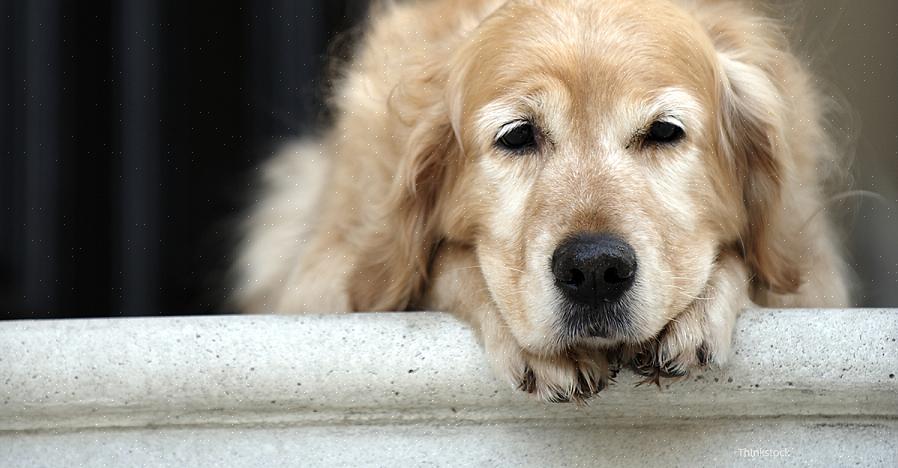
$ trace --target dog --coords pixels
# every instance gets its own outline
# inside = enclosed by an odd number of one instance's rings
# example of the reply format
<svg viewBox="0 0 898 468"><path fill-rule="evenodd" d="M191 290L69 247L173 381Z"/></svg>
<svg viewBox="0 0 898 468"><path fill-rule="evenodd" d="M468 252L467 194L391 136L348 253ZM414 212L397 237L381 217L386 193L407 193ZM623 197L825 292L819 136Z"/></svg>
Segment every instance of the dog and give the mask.
<svg viewBox="0 0 898 468"><path fill-rule="evenodd" d="M248 219L236 269L235 301L244 312L313 313L426 309L451 311L472 325L495 371L512 385L548 402L582 401L604 389L622 362L648 376L677 377L699 368L725 365L737 313L745 307L843 307L850 301L845 264L825 209L827 174L840 162L823 124L825 100L788 45L782 24L731 1L601 0L435 0L374 6L364 37L332 92L333 124L320 135L280 152L266 167L263 192Z"/></svg>

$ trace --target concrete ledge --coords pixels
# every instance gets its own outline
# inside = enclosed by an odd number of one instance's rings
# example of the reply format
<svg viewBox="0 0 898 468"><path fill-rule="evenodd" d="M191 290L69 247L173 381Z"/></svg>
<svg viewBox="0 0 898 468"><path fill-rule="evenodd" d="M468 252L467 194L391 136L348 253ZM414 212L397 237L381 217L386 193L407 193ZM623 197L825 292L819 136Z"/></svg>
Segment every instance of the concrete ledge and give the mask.
<svg viewBox="0 0 898 468"><path fill-rule="evenodd" d="M470 463L487 463L492 456L505 453L499 461L563 464L575 453L589 461L622 461L630 449L655 454L643 461L697 461L702 454L726 463L757 462L758 458L733 455L742 447L776 449L783 443L802 444L802 461L829 461L839 446L850 456L867 464L895 465L898 454L898 310L748 310L739 318L734 355L727 369L707 372L661 388L635 387L636 378L625 374L588 407L539 404L494 379L470 330L446 313L359 314L332 316L244 316L0 322L0 460L67 461L78 459L111 462L120 450L140 448L160 465L221 463L260 467L304 454L304 461L384 464L390 461L424 462L461 443ZM216 440L232 454L218 461L219 452L196 449ZM39 458L49 446L67 458ZM270 458L252 454L271 444ZM345 438L368 443L349 449ZM369 449L380 439L385 452ZM589 443L600 435L604 444Z"/></svg>

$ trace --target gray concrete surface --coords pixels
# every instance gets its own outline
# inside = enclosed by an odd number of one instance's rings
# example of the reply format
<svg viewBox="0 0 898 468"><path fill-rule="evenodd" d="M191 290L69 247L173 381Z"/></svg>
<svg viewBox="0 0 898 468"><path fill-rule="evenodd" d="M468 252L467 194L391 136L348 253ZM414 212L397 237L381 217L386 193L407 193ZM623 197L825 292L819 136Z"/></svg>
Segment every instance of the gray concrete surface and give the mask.
<svg viewBox="0 0 898 468"><path fill-rule="evenodd" d="M824 418L807 421L744 421L718 420L657 425L629 424L523 422L482 424L458 423L419 423L406 425L290 426L210 428L176 427L119 430L105 429L56 434L43 433L0 439L0 457L8 457L4 467L32 466L259 467L318 466L527 466L550 467L581 466L645 466L660 467L785 466L898 466L896 447L898 428L894 421L835 424Z"/></svg>
<svg viewBox="0 0 898 468"><path fill-rule="evenodd" d="M246 316L0 322L0 466L132 465L131 460L147 466L226 466L446 464L588 465L602 463L730 465L779 464L787 457L789 465L850 464L898 466L898 310L860 309L854 310L753 310L744 312L737 326L735 353L728 367L657 387L635 387L636 377L625 374L588 407L542 404L508 388L492 376L470 330L449 315L439 313L358 314L333 316Z"/></svg>

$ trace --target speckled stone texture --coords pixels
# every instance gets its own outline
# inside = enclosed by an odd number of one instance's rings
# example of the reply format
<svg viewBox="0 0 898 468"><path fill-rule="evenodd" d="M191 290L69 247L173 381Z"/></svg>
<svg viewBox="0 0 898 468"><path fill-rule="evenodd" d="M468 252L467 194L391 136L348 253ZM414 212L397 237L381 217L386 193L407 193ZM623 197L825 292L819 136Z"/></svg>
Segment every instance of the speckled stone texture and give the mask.
<svg viewBox="0 0 898 468"><path fill-rule="evenodd" d="M625 374L587 407L540 404L494 379L470 330L446 313L359 314L323 316L245 316L0 322L0 466L142 465L146 466L421 465L591 465L605 463L647 465L898 465L898 310L859 309L855 310L750 310L742 314L737 326L734 355L728 367L657 387L634 387L637 377Z"/></svg>

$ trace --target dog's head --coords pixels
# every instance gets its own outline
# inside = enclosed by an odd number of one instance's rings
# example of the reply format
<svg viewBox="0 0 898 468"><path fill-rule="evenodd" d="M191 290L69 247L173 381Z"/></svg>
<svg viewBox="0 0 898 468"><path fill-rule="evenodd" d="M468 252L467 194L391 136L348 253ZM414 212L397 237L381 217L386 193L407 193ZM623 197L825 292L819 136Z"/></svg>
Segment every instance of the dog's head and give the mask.
<svg viewBox="0 0 898 468"><path fill-rule="evenodd" d="M402 307L425 287L428 258L441 238L473 245L493 300L521 346L538 352L585 342L603 345L649 340L689 304L708 295L708 280L718 255L727 248L741 253L760 284L777 291L793 291L801 281L792 254L781 247L778 223L781 179L788 176L789 148L783 132L796 123L784 121L775 67L784 47L777 30L743 14L733 21L722 6L692 11L664 1L612 2L544 0L511 1L494 10L451 51L421 67L396 93L394 106L416 119L408 125L406 151L388 207L390 228L370 245L351 294L358 309Z"/></svg>

